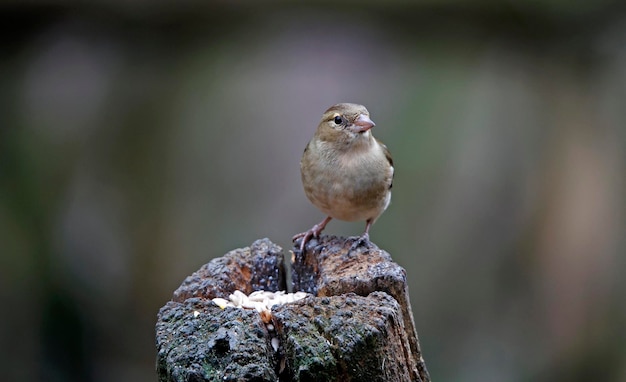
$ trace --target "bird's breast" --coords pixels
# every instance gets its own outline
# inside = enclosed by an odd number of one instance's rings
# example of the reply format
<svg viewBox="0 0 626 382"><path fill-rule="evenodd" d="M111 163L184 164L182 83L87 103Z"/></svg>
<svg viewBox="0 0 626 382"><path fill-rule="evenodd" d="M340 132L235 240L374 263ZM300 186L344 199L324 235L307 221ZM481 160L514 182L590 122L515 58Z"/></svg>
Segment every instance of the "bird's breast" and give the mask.
<svg viewBox="0 0 626 382"><path fill-rule="evenodd" d="M381 148L376 145L367 150L359 152L344 152L329 149L323 145L306 151L302 161L302 178L306 195L314 205L331 217L342 220L351 221L374 219L384 211L389 203L391 179L393 175L393 169L389 164Z"/></svg>

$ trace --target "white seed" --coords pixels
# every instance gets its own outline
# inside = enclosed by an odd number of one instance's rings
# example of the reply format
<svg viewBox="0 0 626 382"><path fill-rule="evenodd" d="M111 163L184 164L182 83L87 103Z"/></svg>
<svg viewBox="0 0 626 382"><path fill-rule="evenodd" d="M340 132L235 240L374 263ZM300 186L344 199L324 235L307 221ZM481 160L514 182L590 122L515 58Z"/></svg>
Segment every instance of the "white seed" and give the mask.
<svg viewBox="0 0 626 382"><path fill-rule="evenodd" d="M280 343L278 338L275 337L271 339L271 344L275 352L278 351L279 345Z"/></svg>
<svg viewBox="0 0 626 382"><path fill-rule="evenodd" d="M223 309L227 306L231 306L234 307L234 305L229 301L225 299L221 298L215 298L211 300L216 304L222 309Z"/></svg>
<svg viewBox="0 0 626 382"><path fill-rule="evenodd" d="M260 312L264 310L266 310L266 306L263 304L259 302L247 300L246 302L241 305L244 308L250 309L254 309Z"/></svg>
<svg viewBox="0 0 626 382"><path fill-rule="evenodd" d="M229 295L229 300L236 306L240 305L240 297L234 294L230 294L232 295Z"/></svg>
<svg viewBox="0 0 626 382"><path fill-rule="evenodd" d="M308 294L305 292L301 292L301 291L299 292L295 292L294 294L294 298L297 300L303 299L303 298L307 297Z"/></svg>
<svg viewBox="0 0 626 382"><path fill-rule="evenodd" d="M247 299L247 295L241 291L239 290L235 290L233 293L233 295L238 296L236 297L242 298L246 297Z"/></svg>
<svg viewBox="0 0 626 382"><path fill-rule="evenodd" d="M229 300L218 298L212 300L223 309L227 306L231 306L248 309L254 309L260 312L267 311L269 312L273 306L297 301L309 295L305 292L287 293L283 291L272 292L268 291L254 291L248 296L239 290L235 290L229 297Z"/></svg>
<svg viewBox="0 0 626 382"><path fill-rule="evenodd" d="M262 301L267 298L271 298L274 294L272 292L262 291L256 291L251 293L248 297L250 300L255 301Z"/></svg>
<svg viewBox="0 0 626 382"><path fill-rule="evenodd" d="M229 297L229 298L233 303L234 305L238 307L242 306L244 302L248 300L248 298L244 293L239 290L235 290Z"/></svg>

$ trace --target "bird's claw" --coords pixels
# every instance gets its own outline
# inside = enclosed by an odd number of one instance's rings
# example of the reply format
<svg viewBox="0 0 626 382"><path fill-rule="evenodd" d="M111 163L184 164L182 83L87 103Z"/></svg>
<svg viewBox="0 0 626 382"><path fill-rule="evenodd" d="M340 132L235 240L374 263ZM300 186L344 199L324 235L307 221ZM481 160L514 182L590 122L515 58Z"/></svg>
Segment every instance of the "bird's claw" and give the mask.
<svg viewBox="0 0 626 382"><path fill-rule="evenodd" d="M354 241L350 248L350 252L357 250L360 246L368 246L370 242L369 235L366 231L364 234Z"/></svg>
<svg viewBox="0 0 626 382"><path fill-rule="evenodd" d="M292 241L295 242L299 239L301 239L300 246L300 253L304 253L304 249L306 244L311 238L315 237L319 237L320 234L324 227L317 224L307 231L297 234L293 236Z"/></svg>
<svg viewBox="0 0 626 382"><path fill-rule="evenodd" d="M305 232L300 233L294 236L292 240L294 243L299 239L301 239L300 244L300 253L304 253L304 248L306 244L314 235L314 233L312 229Z"/></svg>
<svg viewBox="0 0 626 382"><path fill-rule="evenodd" d="M294 242L301 238L305 237L309 231L307 231L305 232L299 233L293 236L292 238L292 242Z"/></svg>

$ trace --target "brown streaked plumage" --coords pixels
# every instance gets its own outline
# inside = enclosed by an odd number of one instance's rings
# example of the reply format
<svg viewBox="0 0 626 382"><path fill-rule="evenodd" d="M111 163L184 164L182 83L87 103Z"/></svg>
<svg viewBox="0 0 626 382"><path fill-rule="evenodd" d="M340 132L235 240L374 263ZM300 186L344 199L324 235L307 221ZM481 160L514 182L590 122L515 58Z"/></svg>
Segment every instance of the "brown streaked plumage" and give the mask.
<svg viewBox="0 0 626 382"><path fill-rule="evenodd" d="M304 150L301 162L301 174L305 193L310 201L328 217L308 230L294 236L292 240L302 239L299 248L303 251L307 241L312 237L317 237L332 218L347 221L366 221L366 227L361 239L368 240L370 227L389 205L394 171L392 159L387 147L375 138L369 130L376 125L371 120L367 109L361 105L349 103L341 103L331 107L325 112L315 134Z"/></svg>

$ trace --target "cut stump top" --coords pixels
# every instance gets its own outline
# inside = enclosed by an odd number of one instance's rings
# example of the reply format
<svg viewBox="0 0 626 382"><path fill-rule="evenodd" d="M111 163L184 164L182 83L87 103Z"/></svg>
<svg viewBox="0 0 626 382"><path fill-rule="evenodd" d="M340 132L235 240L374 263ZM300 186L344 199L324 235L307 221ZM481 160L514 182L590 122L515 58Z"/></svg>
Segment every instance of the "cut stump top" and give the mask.
<svg viewBox="0 0 626 382"><path fill-rule="evenodd" d="M311 296L295 302L272 307L270 322L256 311L227 307L223 310L210 300L218 297L227 299L236 289L248 294L257 290L276 291L287 289L282 249L267 239L256 240L250 247L234 250L208 263L186 279L174 293L173 298L159 312L157 324L157 371L160 381L243 381L430 381L422 356L409 301L405 270L391 260L391 256L369 241L363 242L356 238L322 236L307 243L304 255L294 248L291 253L293 291L307 291Z"/></svg>

